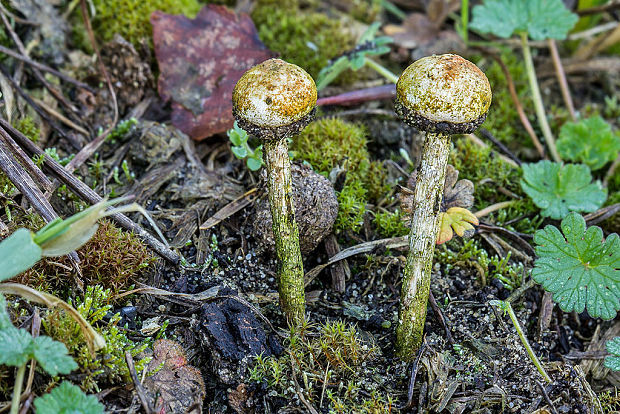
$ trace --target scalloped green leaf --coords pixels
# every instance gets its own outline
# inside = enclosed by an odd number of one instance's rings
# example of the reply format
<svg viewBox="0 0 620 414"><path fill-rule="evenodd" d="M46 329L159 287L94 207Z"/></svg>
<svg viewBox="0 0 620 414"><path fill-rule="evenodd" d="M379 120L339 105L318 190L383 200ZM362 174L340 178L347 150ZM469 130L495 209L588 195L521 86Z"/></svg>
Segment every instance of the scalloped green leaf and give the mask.
<svg viewBox="0 0 620 414"><path fill-rule="evenodd" d="M541 215L555 219L561 219L571 212L592 212L600 208L607 198L607 192L598 181L592 183L592 177L589 169L586 165L578 164L572 164L564 165L545 160L530 164L522 164L523 178L520 183L522 188L525 192L541 210Z"/></svg>
<svg viewBox="0 0 620 414"><path fill-rule="evenodd" d="M0 349L2 350L0 353L0 365L4 365L20 367L26 363L32 357L33 351L33 338L30 333L22 329L18 329L12 325L4 329L0 330Z"/></svg>
<svg viewBox="0 0 620 414"><path fill-rule="evenodd" d="M59 373L63 374L67 374L77 368L77 364L72 357L68 355L68 351L66 347L63 343L56 341L49 337L45 336L41 336L34 339L33 353L35 358L44 370L48 373L53 376Z"/></svg>
<svg viewBox="0 0 620 414"><path fill-rule="evenodd" d="M532 271L532 278L553 294L553 300L566 312L583 312L585 308L590 316L613 319L620 308L620 239L616 233L612 233L604 241L602 228L595 226L586 227L585 219L576 213L571 213L561 223L562 232L554 226L549 225L535 233L534 238L538 258Z"/></svg>
<svg viewBox="0 0 620 414"><path fill-rule="evenodd" d="M104 414L104 406L99 402L95 396L85 394L79 387L72 384L67 381L65 381L49 393L37 398L34 402L37 414L67 414L71 413L90 414Z"/></svg>
<svg viewBox="0 0 620 414"><path fill-rule="evenodd" d="M557 148L562 158L586 164L594 171L599 169L609 162L617 158L620 147L620 137L613 133L610 125L600 116L583 119L578 122L567 122L562 126L557 143Z"/></svg>
<svg viewBox="0 0 620 414"><path fill-rule="evenodd" d="M606 342L606 347L607 351L611 354L611 356L606 357L604 363L605 367L609 368L615 371L620 371L620 335Z"/></svg>
<svg viewBox="0 0 620 414"><path fill-rule="evenodd" d="M530 38L535 40L554 39L564 39L578 20L578 16L568 10L561 0L486 0L484 4L475 6L472 11L472 17L471 28L482 33L491 33L499 37L506 38L518 32L527 32Z"/></svg>

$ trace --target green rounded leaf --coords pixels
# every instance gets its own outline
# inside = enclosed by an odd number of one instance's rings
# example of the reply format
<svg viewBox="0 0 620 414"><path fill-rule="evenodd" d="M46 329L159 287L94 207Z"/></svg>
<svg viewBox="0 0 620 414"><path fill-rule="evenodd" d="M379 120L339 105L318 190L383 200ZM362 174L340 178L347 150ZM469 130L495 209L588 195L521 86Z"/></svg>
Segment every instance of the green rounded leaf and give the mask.
<svg viewBox="0 0 620 414"><path fill-rule="evenodd" d="M59 374L67 374L77 368L77 365L73 359L68 354L67 348L63 343L56 341L49 337L45 336L41 336L34 339L34 356L43 369L52 376Z"/></svg>
<svg viewBox="0 0 620 414"><path fill-rule="evenodd" d="M0 243L0 281L4 281L13 277L28 269L41 259L42 255L42 250L33 240L32 234L28 229L20 228Z"/></svg>
<svg viewBox="0 0 620 414"><path fill-rule="evenodd" d="M597 226L586 227L585 219L576 213L572 213L561 222L562 232L554 226L549 225L535 233L536 252L539 257L532 272L533 279L542 285L545 290L553 293L553 300L566 312L583 312L585 308L590 316L613 319L620 308L620 239L616 233L611 234L603 241L603 231Z"/></svg>
<svg viewBox="0 0 620 414"><path fill-rule="evenodd" d="M564 39L578 20L578 16L570 12L561 0L487 0L481 5L475 6L472 11L472 21L470 27L474 30L484 33L491 33L499 37L506 38L518 32L527 32L533 40L556 39Z"/></svg>
<svg viewBox="0 0 620 414"><path fill-rule="evenodd" d="M235 157L239 159L243 159L247 157L248 155L247 149L243 146L234 146L230 148Z"/></svg>
<svg viewBox="0 0 620 414"><path fill-rule="evenodd" d="M98 402L97 397L87 395L78 387L66 381L64 381L61 385L55 388L49 393L38 398L34 402L37 414L104 414L104 408L102 404Z"/></svg>
<svg viewBox="0 0 620 414"><path fill-rule="evenodd" d="M620 137L613 133L610 125L601 116L597 116L574 122L567 122L562 126L557 143L557 148L562 158L584 163L590 167L593 171L602 168L603 166L617 157L620 150Z"/></svg>
<svg viewBox="0 0 620 414"><path fill-rule="evenodd" d="M23 366L33 355L33 337L25 330L17 328L11 325L0 331L0 365L16 366L17 367Z"/></svg>
<svg viewBox="0 0 620 414"><path fill-rule="evenodd" d="M612 339L606 342L606 347L608 352L613 355L606 357L605 362L605 367L609 368L615 371L620 371L620 336Z"/></svg>
<svg viewBox="0 0 620 414"><path fill-rule="evenodd" d="M607 192L598 181L591 183L592 177L589 169L586 165L578 164L572 164L564 165L545 160L532 164L522 164L523 178L520 183L522 188L526 193L541 210L541 215L555 219L561 219L571 212L592 212L600 208L607 198Z"/></svg>

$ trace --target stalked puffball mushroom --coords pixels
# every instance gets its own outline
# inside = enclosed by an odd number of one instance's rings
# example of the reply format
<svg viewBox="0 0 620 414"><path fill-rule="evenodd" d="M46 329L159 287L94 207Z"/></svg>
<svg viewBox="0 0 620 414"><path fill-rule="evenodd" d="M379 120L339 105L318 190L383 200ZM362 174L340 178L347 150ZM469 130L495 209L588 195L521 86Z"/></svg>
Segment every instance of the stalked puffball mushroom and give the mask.
<svg viewBox="0 0 620 414"><path fill-rule="evenodd" d="M287 138L299 133L314 117L317 92L315 83L311 76L301 68L279 59L270 59L248 70L238 81L233 91L233 114L239 125L249 133L261 139L263 143L263 154L267 175L267 189L273 223L273 229L278 267L277 273L280 303L289 323L293 325L300 325L305 319L304 277L297 225L295 220L291 184L291 167L288 152Z"/></svg>
<svg viewBox="0 0 620 414"><path fill-rule="evenodd" d="M405 123L427 132L423 146L413 197L411 228L409 239L409 251L403 277L397 331L397 353L403 359L412 360L422 341L429 293L433 254L439 226L438 222L450 145L450 134L464 134L473 132L483 123L490 105L492 96L489 82L483 72L474 64L455 54L427 56L411 64L402 74L397 83L395 110Z"/></svg>

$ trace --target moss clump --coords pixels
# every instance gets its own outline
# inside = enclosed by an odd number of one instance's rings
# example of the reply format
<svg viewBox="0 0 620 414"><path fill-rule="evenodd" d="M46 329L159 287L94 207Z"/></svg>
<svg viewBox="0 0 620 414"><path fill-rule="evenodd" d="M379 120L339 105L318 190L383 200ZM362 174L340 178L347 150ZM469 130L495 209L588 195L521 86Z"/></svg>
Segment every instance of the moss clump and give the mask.
<svg viewBox="0 0 620 414"><path fill-rule="evenodd" d="M459 172L459 179L469 179L474 183L475 187L473 211L480 210L492 204L504 201L515 200L514 196L508 194L512 194L523 198L516 204L486 217L485 220L501 225L505 222L516 218L520 218L518 222L509 228L527 233L533 233L543 221L537 214L538 210L531 201L523 192L520 186L521 170L507 163L488 147L481 147L466 139L459 139L454 141L455 145L450 155L450 162ZM521 218L530 214L530 218Z"/></svg>
<svg viewBox="0 0 620 414"><path fill-rule="evenodd" d="M287 399L295 397L296 387L292 377L311 379L304 388L304 397L316 407L322 399L327 411L334 413L390 413L393 406L390 396L382 395L379 391L380 385L371 379L366 379L371 372L366 372L365 362L376 358L379 352L374 343L363 341L355 328L337 320L318 327L318 335L312 335L308 328L291 332L287 349L280 358L272 357L264 358L260 356L256 358L256 363L251 372L251 380L266 384L270 392ZM329 384L323 384L326 379Z"/></svg>
<svg viewBox="0 0 620 414"><path fill-rule="evenodd" d="M386 179L386 174L381 163L369 161L366 130L361 126L346 122L336 118L314 121L297 137L293 139L292 149L296 158L308 162L316 171L328 178L332 172L344 171L346 175L342 189L338 191L339 211L335 226L336 230L347 230L358 231L362 225L367 203L378 199L387 192Z"/></svg>
<svg viewBox="0 0 620 414"><path fill-rule="evenodd" d="M478 210L497 202L510 200L510 197L498 191L499 186L516 194L522 194L519 183L520 177L520 170L507 163L488 147L481 147L466 139L459 139L454 141L454 148L451 152L449 161L459 172L459 179L469 179L475 184L474 205L475 209Z"/></svg>
<svg viewBox="0 0 620 414"><path fill-rule="evenodd" d="M93 30L98 38L103 41L109 41L117 33L137 47L144 38L152 45L152 28L150 22L151 13L157 10L171 14L184 14L190 17L194 17L200 8L200 3L196 0L146 0L142 1L128 0L93 0L92 3L96 11L92 21ZM74 33L74 38L77 44L90 50L90 43L87 39L78 6L77 16L75 16Z"/></svg>
<svg viewBox="0 0 620 414"><path fill-rule="evenodd" d="M260 38L270 50L281 53L282 59L295 64L303 68L315 78L321 69L327 65L329 60L343 53L354 46L354 40L352 34L348 32L340 21L333 19L322 13L317 13L310 10L300 10L296 1L289 0L285 2L269 0L262 0L257 2L252 18L257 26Z"/></svg>
<svg viewBox="0 0 620 414"><path fill-rule="evenodd" d="M115 314L111 318L108 314L112 307L111 303L112 291L97 285L88 287L83 300L77 299L74 305L78 311L95 329L106 341L106 347L93 356L89 351L81 330L77 323L62 310L52 309L42 318L42 324L47 334L56 340L63 342L67 347L69 353L79 365L82 380L81 387L87 391L99 391L101 385L119 385L119 381L130 382L130 375L125 360L125 351L129 350L134 358L138 377L151 359L147 357L140 358L139 355L149 346L150 340L135 342L129 339L117 324L121 319L120 314Z"/></svg>
<svg viewBox="0 0 620 414"><path fill-rule="evenodd" d="M388 211L377 212L374 219L374 223L380 235L387 238L405 236L409 234L410 230L407 225L403 220L403 217L400 210L396 209L394 212Z"/></svg>
<svg viewBox="0 0 620 414"><path fill-rule="evenodd" d="M154 257L139 239L131 233L122 231L106 220L102 220L98 229L89 242L77 251L81 261L82 279L85 285L93 285L98 284L110 289L114 295L127 288L141 271L154 262ZM67 289L67 281L72 279L71 264L67 256L57 258L45 259L37 263L34 267L17 277L15 281L49 292L59 292Z"/></svg>
<svg viewBox="0 0 620 414"><path fill-rule="evenodd" d="M26 116L14 122L13 126L21 132L26 136L32 141L36 143L40 138L41 131L36 125L34 119L30 116Z"/></svg>
<svg viewBox="0 0 620 414"><path fill-rule="evenodd" d="M482 248L477 240L473 239L466 240L460 239L455 240L438 247L435 252L436 257L438 262L445 265L445 270L448 271L453 268L468 268L473 270L478 273L480 283L483 287L488 284L492 278L498 279L504 286L507 290L512 290L521 286L525 274L522 265L510 263L510 252L507 257L501 258L496 255L490 257L487 251Z"/></svg>

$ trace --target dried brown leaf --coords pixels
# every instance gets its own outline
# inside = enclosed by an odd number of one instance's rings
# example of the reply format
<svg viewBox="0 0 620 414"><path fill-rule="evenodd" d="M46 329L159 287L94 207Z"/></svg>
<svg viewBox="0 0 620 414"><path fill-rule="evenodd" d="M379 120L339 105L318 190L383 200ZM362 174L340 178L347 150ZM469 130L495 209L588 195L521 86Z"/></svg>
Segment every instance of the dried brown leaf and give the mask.
<svg viewBox="0 0 620 414"><path fill-rule="evenodd" d="M148 366L149 375L145 378L144 385L152 398L156 398L155 405L157 413L202 413L202 405L206 392L204 381L199 370L192 366L188 365L184 350L177 342L165 339L155 341L153 345L153 357Z"/></svg>
<svg viewBox="0 0 620 414"><path fill-rule="evenodd" d="M232 127L233 123L231 95L236 82L246 70L260 62L276 55L267 49L258 37L255 26L249 16L243 13L238 15L226 7L217 5L206 5L193 20L181 15L170 15L157 11L152 14L151 19L155 51L161 73L158 82L158 90L163 100L172 100L172 124L196 140L201 140L214 134L223 132Z"/></svg>
<svg viewBox="0 0 620 414"><path fill-rule="evenodd" d="M448 165L446 171L446 175L444 183L444 194L440 211L444 212L453 207L458 207L468 209L473 206L474 199L473 195L474 191L474 185L469 179L458 180L458 176L459 172L452 165ZM410 218L412 210L413 198L413 190L415 189L416 175L415 170L410 176L407 182L407 187L401 187L399 196L401 209L404 216Z"/></svg>

